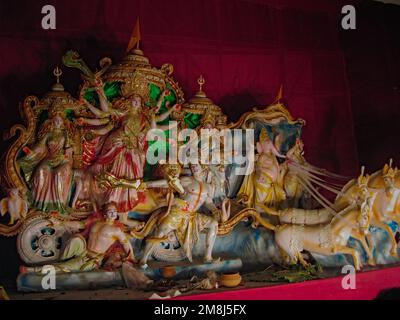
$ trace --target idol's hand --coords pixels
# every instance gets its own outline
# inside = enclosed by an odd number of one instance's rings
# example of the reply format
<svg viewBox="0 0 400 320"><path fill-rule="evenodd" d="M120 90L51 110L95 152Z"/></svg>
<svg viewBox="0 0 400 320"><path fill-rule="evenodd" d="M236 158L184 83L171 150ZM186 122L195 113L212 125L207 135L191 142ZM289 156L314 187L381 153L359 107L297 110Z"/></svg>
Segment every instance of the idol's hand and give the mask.
<svg viewBox="0 0 400 320"><path fill-rule="evenodd" d="M106 180L111 184L114 188L117 187L121 186L121 182L114 176L106 172L105 175Z"/></svg>
<svg viewBox="0 0 400 320"><path fill-rule="evenodd" d="M226 222L229 218L231 214L231 201L227 198L225 198L222 203L222 214L220 223L221 222Z"/></svg>
<svg viewBox="0 0 400 320"><path fill-rule="evenodd" d="M139 191L143 191L147 190L147 184L145 182L138 180L136 180L140 183L138 184L137 182L136 186L137 185L136 189Z"/></svg>
<svg viewBox="0 0 400 320"><path fill-rule="evenodd" d="M138 222L138 224L133 228L135 231L139 231L143 229L145 226L145 222Z"/></svg>
<svg viewBox="0 0 400 320"><path fill-rule="evenodd" d="M101 187L110 189L111 188L115 188L120 186L121 184L119 180L115 177L112 175L108 173L104 173L98 177L99 182Z"/></svg>
<svg viewBox="0 0 400 320"><path fill-rule="evenodd" d="M224 200L222 202L222 206L224 207L228 204L230 207L230 199L228 198L224 198Z"/></svg>
<svg viewBox="0 0 400 320"><path fill-rule="evenodd" d="M111 189L113 188L112 184L110 184L107 180L102 177L97 177L98 182L100 187L103 189Z"/></svg>

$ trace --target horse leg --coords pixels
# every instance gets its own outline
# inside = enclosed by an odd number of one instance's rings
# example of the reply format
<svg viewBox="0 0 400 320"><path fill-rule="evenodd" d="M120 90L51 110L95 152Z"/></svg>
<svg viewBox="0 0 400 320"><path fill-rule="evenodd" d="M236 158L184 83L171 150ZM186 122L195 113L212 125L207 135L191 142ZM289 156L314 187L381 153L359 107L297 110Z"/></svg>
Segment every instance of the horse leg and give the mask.
<svg viewBox="0 0 400 320"><path fill-rule="evenodd" d="M302 255L300 251L297 255L297 258L303 266L305 268L309 267L310 265L311 264L307 262Z"/></svg>
<svg viewBox="0 0 400 320"><path fill-rule="evenodd" d="M354 266L357 271L360 270L362 265L361 265L358 253L355 249L345 246L337 246L335 252L336 253L347 254L352 256L353 260Z"/></svg>
<svg viewBox="0 0 400 320"><path fill-rule="evenodd" d="M140 264L144 269L147 268L147 262L150 256L153 252L156 246L156 245L160 245L158 241L152 241L152 239L147 239L146 242L144 250L143 256L140 261ZM169 232L173 231L172 229L167 226L161 226L159 231L157 232L156 233L154 238L156 239L160 239L165 237Z"/></svg>
<svg viewBox="0 0 400 320"><path fill-rule="evenodd" d="M390 251L390 254L393 256L397 256L397 245L396 241L395 236L392 231L390 227L384 223L379 221L373 220L371 222L371 226L374 226L382 229L386 231L388 234L392 243L392 247Z"/></svg>
<svg viewBox="0 0 400 320"><path fill-rule="evenodd" d="M289 248L286 250L277 243L276 242L277 249L278 247L279 252L284 264L289 264L287 265L293 264L297 264L298 260L298 256L302 254L301 253L291 252Z"/></svg>
<svg viewBox="0 0 400 320"><path fill-rule="evenodd" d="M204 259L207 262L211 262L213 261L212 256L212 252L216 238L218 230L218 223L215 219L215 221L210 222L206 229L208 229L206 237L206 253Z"/></svg>
<svg viewBox="0 0 400 320"><path fill-rule="evenodd" d="M358 256L358 252L354 249L344 246L335 245L322 248L319 244L312 244L308 243L306 247L305 245L305 250L311 252L329 256L337 254L344 254L351 255L353 259L356 270L360 270L361 264L360 265L360 260Z"/></svg>
<svg viewBox="0 0 400 320"><path fill-rule="evenodd" d="M368 258L368 264L374 266L376 265L376 263L370 248L367 243L364 235L354 232L350 235L361 243L363 248L367 254Z"/></svg>

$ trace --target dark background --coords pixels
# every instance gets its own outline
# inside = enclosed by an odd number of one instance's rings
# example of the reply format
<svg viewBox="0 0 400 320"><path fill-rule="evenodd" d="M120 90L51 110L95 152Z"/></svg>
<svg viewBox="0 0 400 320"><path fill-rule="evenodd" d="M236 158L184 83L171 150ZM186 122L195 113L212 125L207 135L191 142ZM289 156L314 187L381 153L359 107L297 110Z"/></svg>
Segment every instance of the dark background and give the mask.
<svg viewBox="0 0 400 320"><path fill-rule="evenodd" d="M189 99L197 90L196 80L201 73L206 79L205 91L234 121L242 113L258 105L266 105L272 102L281 84L284 86L284 101L292 115L305 119L307 124L303 132L307 160L313 164L341 174L356 176L361 164L366 165L369 172L379 168L391 157L399 160L398 123L400 111L400 7L371 1L300 0L211 0L199 1L177 0L133 0L47 1L0 0L0 132L8 130L13 124L21 122L17 105L29 94L40 96L49 91L54 80L52 73L54 67L61 64L61 57L68 49L76 49L92 69L96 68L101 57L108 56L116 62L122 57L137 17L140 16L142 36L141 47L155 67L167 62L175 66L174 74ZM0 241L0 282L12 285L15 281L19 263L14 238L9 239L2 237ZM341 6L354 3L357 11L357 30L341 30ZM47 4L55 5L57 12L57 30L43 30L41 26L41 7ZM62 81L67 91L76 96L80 80L79 72L63 67ZM0 144L0 152L4 153L10 142L6 141Z"/></svg>

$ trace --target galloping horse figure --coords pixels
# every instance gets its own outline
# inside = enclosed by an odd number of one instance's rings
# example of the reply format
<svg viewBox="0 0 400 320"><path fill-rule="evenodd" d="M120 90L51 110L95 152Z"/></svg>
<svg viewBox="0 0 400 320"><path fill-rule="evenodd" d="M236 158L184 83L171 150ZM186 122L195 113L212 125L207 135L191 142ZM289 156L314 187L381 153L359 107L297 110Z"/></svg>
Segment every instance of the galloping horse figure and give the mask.
<svg viewBox="0 0 400 320"><path fill-rule="evenodd" d="M389 225L385 224L394 221L400 225L400 217L398 213L400 212L400 189L395 186L395 178L398 173L398 168L392 168L392 160L389 164L385 164L384 168L372 174L366 185L370 191L376 192L376 197L373 204L371 222L371 226L385 230L389 236L390 240L392 244L390 252L392 256L397 256L397 243L395 237L395 235ZM336 199L335 204L336 208L342 208L355 201L355 196L359 187L355 180L351 180L343 189ZM372 243L370 235L368 235L370 246Z"/></svg>
<svg viewBox="0 0 400 320"><path fill-rule="evenodd" d="M350 237L354 237L360 241L369 257L370 264L374 264L372 258L372 254L365 240L365 236L368 232L372 213L372 203L374 202L376 194L363 190L361 192L363 199L362 203L355 208L342 215L336 215L329 224L323 225L307 226L286 224L276 227L275 232L275 240L279 248L288 255L292 263L300 262L305 268L309 265L300 252L304 250L314 253L325 255L348 254L352 256L356 270L360 270L362 265L356 250L347 246L347 243Z"/></svg>

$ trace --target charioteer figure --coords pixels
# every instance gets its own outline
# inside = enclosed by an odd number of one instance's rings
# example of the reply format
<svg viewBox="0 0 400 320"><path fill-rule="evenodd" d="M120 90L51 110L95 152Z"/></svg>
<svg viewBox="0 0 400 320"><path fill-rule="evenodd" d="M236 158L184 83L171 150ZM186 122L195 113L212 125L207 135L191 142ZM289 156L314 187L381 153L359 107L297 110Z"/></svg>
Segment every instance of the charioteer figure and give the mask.
<svg viewBox="0 0 400 320"><path fill-rule="evenodd" d="M193 247L199 238L199 232L206 231L206 249L204 261L210 263L214 261L212 257L212 252L217 234L219 222L224 222L228 220L230 215L230 206L228 203L228 199L224 199L221 210L217 208L213 202L213 198L214 192L212 184L207 184L205 180L206 176L205 172L200 164L191 164L190 168L192 176L179 177L179 170L174 170L174 174L169 176L168 179L148 182L140 184L140 188L172 188L179 193L179 197L169 199L169 207L166 213L159 218L151 235L145 238L146 243L143 256L140 262L143 268L147 268L147 261L158 242L166 241L171 233L175 232L179 242L183 248L189 261L193 262L192 251ZM137 181L129 181L125 180L121 181L112 178L108 179L114 188L123 185L124 187L137 188L138 184ZM213 213L210 215L198 212L203 205Z"/></svg>

